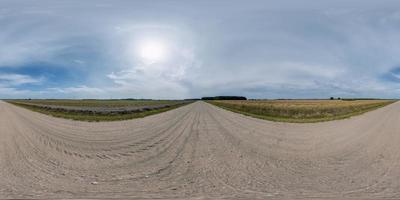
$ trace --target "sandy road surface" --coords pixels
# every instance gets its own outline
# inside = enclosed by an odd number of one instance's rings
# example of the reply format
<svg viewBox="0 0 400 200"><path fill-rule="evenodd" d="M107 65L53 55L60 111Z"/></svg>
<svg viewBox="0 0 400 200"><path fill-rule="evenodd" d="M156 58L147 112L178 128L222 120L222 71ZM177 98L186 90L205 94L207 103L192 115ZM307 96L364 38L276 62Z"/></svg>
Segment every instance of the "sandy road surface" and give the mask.
<svg viewBox="0 0 400 200"><path fill-rule="evenodd" d="M341 199L353 197L369 197L373 199L381 197L400 198L400 101L385 107L350 119L312 124L289 124L264 121L229 112L202 102L197 102L171 111L141 119L117 122L97 123L79 122L50 117L5 103L0 101L0 198L107 198L114 197L179 198L206 198L280 199L320 197Z"/></svg>

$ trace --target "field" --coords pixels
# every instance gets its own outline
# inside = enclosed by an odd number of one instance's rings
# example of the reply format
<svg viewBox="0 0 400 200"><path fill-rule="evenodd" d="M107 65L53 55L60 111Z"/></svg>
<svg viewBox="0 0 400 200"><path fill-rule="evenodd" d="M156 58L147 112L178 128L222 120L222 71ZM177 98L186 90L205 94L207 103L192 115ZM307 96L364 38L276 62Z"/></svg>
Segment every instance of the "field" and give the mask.
<svg viewBox="0 0 400 200"><path fill-rule="evenodd" d="M292 122L302 123L309 122L317 122L333 120L346 118L379 108L392 103L396 101L392 100L249 100L245 101L229 100L218 100L216 101L208 101L209 103L232 111L256 117L273 121Z"/></svg>
<svg viewBox="0 0 400 200"><path fill-rule="evenodd" d="M167 100L10 100L6 102L35 111L53 116L76 120L87 121L111 121L122 120L145 117L146 116L163 112L191 103L193 101Z"/></svg>

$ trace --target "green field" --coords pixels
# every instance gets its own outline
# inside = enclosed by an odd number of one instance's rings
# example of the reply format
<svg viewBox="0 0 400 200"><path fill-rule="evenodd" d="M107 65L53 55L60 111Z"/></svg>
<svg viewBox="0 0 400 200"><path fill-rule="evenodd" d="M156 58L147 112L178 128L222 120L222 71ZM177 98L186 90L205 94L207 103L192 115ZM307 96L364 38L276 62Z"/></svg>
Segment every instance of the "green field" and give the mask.
<svg viewBox="0 0 400 200"><path fill-rule="evenodd" d="M302 123L327 121L331 120L342 119L361 114L387 105L396 101L392 100L246 100L217 100L215 101L206 101L209 103L226 109L232 111L259 118L273 121L290 122Z"/></svg>
<svg viewBox="0 0 400 200"><path fill-rule="evenodd" d="M174 109L191 103L193 101L173 100L7 100L9 103L38 112L56 117L84 121L111 121L124 120L136 118L140 118Z"/></svg>

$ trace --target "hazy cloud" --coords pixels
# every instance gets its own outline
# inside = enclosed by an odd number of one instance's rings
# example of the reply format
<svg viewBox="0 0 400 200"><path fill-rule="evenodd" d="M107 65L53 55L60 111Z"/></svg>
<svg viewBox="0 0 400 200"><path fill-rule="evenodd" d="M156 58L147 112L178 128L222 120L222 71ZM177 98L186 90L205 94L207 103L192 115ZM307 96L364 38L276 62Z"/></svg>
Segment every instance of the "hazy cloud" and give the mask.
<svg viewBox="0 0 400 200"><path fill-rule="evenodd" d="M22 97L105 98L185 98L209 95L244 95L254 98L323 98L331 96L354 97L400 97L400 73L397 67L400 63L400 35L400 2L388 0L378 1L361 0L315 1L311 0L291 1L278 1L258 0L247 2L237 0L205 1L135 1L117 0L59 1L41 0L14 1L2 0L0 6L0 98ZM145 41L157 41L162 44L165 51L162 59L156 62L145 60L138 47Z"/></svg>

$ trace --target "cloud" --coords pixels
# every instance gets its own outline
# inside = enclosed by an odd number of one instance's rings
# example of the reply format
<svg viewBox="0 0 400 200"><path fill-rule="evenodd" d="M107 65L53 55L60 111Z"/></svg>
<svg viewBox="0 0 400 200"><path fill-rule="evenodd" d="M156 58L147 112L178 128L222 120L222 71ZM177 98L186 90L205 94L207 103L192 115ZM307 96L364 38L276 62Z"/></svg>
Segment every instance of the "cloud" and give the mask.
<svg viewBox="0 0 400 200"><path fill-rule="evenodd" d="M36 78L28 75L9 73L0 73L0 97L3 98L23 98L29 96L35 95L35 93L41 93L39 92L34 92L30 90L26 89L23 89L23 86L28 85L39 85L46 79L43 77Z"/></svg>
<svg viewBox="0 0 400 200"><path fill-rule="evenodd" d="M124 63L124 66L120 66L118 70L113 70L105 76L114 83L106 88L117 96L128 96L132 95L135 97L164 99L167 98L185 98L189 96L188 88L182 82L187 76L187 71L193 68L197 68L199 65L195 56L195 49L189 33L183 32L169 26L145 25L139 25L135 26L121 26L117 27L118 32L117 37L127 38L126 43L118 44L116 48L123 51L115 52L116 56L120 58L120 63ZM162 55L166 58L153 62L149 62L141 57L140 52L138 54L136 49L144 48L140 45L146 45L146 41L159 42L163 47L166 55Z"/></svg>
<svg viewBox="0 0 400 200"><path fill-rule="evenodd" d="M392 72L390 73L392 77L393 77L397 80L400 81L400 74L397 74Z"/></svg>
<svg viewBox="0 0 400 200"><path fill-rule="evenodd" d="M18 86L24 84L37 84L41 83L44 79L43 77L38 78L34 78L28 75L14 74L0 74L0 83L3 83L3 85L12 86Z"/></svg>
<svg viewBox="0 0 400 200"><path fill-rule="evenodd" d="M24 98L21 96L24 96L31 93L29 90L19 90L15 88L8 87L4 87L0 85L0 93L2 96L2 98L17 98L19 97Z"/></svg>
<svg viewBox="0 0 400 200"><path fill-rule="evenodd" d="M57 88L48 88L49 91L55 91L61 93L82 93L90 95L93 94L97 94L104 93L105 91L99 88L84 86L86 85L83 85L75 87Z"/></svg>
<svg viewBox="0 0 400 200"><path fill-rule="evenodd" d="M399 32L400 12L395 9L400 3L392 0L378 1L345 0L317 2L309 0L295 1L272 1L256 0L251 3L236 0L228 1L161 1L156 4L145 1L131 1L117 0L111 4L107 1L79 1L61 2L48 0L16 2L4 0L0 10L0 71L0 82L3 86L2 98L8 92L19 97L23 96L76 98L81 97L114 98L184 98L223 94L245 95L251 98L322 98L335 95L348 96L400 97L398 78L399 73L393 71L393 66L398 66L400 62ZM144 40L162 41L168 51L168 58L162 62L143 62L137 52L137 46ZM37 70L23 70L33 65ZM60 69L52 70L44 65Z"/></svg>

